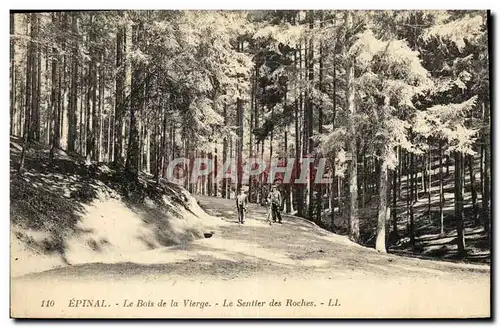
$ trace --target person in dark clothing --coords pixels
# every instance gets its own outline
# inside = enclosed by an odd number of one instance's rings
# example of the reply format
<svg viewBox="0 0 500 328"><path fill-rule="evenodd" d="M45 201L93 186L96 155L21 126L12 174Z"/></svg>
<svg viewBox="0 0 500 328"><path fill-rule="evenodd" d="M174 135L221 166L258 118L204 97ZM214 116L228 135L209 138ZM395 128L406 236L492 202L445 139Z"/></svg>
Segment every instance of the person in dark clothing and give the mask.
<svg viewBox="0 0 500 328"><path fill-rule="evenodd" d="M247 196L243 190L244 189L241 189L239 194L236 198L236 204L238 216L238 223L244 224L245 214L247 207Z"/></svg>
<svg viewBox="0 0 500 328"><path fill-rule="evenodd" d="M273 186L271 191L268 196L268 203L270 203L273 222L276 222L278 219L278 223L282 224L281 212L280 214L281 206L281 193L277 190L276 186Z"/></svg>

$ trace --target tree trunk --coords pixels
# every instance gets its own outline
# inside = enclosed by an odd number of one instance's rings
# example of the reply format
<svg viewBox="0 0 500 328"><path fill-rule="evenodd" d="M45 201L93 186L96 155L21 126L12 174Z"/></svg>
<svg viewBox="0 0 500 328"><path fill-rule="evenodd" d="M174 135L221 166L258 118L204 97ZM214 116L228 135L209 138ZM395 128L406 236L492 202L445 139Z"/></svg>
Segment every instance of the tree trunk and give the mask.
<svg viewBox="0 0 500 328"><path fill-rule="evenodd" d="M350 205L349 218L349 239L358 243L360 234L359 229L358 206L358 202L357 198L358 194L357 171L357 149L356 126L356 110L355 101L354 78L354 66L353 59L349 59L347 64L346 71L346 86L347 108L349 119L349 150L351 157L348 168L349 176L349 201ZM346 14L346 22L347 30L352 29L352 12L347 11Z"/></svg>
<svg viewBox="0 0 500 328"><path fill-rule="evenodd" d="M31 88L32 88L31 94L32 96L31 107L32 105L30 118L31 119L30 128L30 140L39 141L40 139L40 115L39 111L40 89L40 68L41 64L40 57L38 41L39 27L39 19L37 14L32 13L32 29L31 33L32 47L32 61L31 65L32 75L31 80L32 84Z"/></svg>
<svg viewBox="0 0 500 328"><path fill-rule="evenodd" d="M294 89L296 94L295 93L294 110L294 119L295 141L295 153L294 178L296 179L300 173L300 169L301 143L300 116L299 118L300 108L299 100L297 98L301 98L301 92L300 87L296 84ZM299 216L303 216L303 185L296 185L294 189L296 197L295 196L297 215ZM301 45L299 41L298 52L299 56L297 56L297 51L294 55L294 67L297 68L297 60L300 68L302 68L302 64ZM302 74L299 68L299 78L300 78ZM298 94L299 97L297 97L297 92Z"/></svg>
<svg viewBox="0 0 500 328"><path fill-rule="evenodd" d="M243 149L243 138L244 134L243 119L244 114L243 109L243 103L242 99L238 98L237 101L237 106L238 128L238 137L237 160L237 184L236 193L239 193L242 187L243 165L242 157Z"/></svg>
<svg viewBox="0 0 500 328"><path fill-rule="evenodd" d="M490 174L491 160L490 153L491 149L490 140L490 110L489 106L483 102L484 114L484 123L487 128L487 133L483 134L484 142L484 167L483 180L484 178L483 187L482 213L484 228L489 237L490 231Z"/></svg>
<svg viewBox="0 0 500 328"><path fill-rule="evenodd" d="M83 155L85 154L84 143L85 138L84 137L85 126L84 125L84 87L85 77L84 68L83 66L80 72L80 100L79 121L79 152L82 156Z"/></svg>
<svg viewBox="0 0 500 328"><path fill-rule="evenodd" d="M448 155L446 155L446 176L450 175L449 174L450 160L450 156Z"/></svg>
<svg viewBox="0 0 500 328"><path fill-rule="evenodd" d="M28 40L26 55L27 53L26 62L26 79L24 117L23 145L22 148L19 166L18 173L22 175L24 168L26 153L28 151L30 139L30 130L32 102L32 73L33 51L32 40ZM33 35L33 14L28 14L27 30L29 31L30 36Z"/></svg>
<svg viewBox="0 0 500 328"><path fill-rule="evenodd" d="M285 198L286 196L285 203L285 212L287 213L291 213L291 207L292 203L291 198L291 181L285 181L285 187L286 193ZM288 125L284 133L284 155L285 167L287 167L288 163L288 131L287 133Z"/></svg>
<svg viewBox="0 0 500 328"><path fill-rule="evenodd" d="M474 158L471 154L467 156L468 160L468 165L470 182L471 190L471 194L473 209L473 219L476 223L480 224L480 222L477 222L478 217L477 202L477 194L475 177L474 168Z"/></svg>
<svg viewBox="0 0 500 328"><path fill-rule="evenodd" d="M75 146L77 135L77 115L76 117L77 109L77 89L78 67L79 45L79 41L73 41L72 48L73 46L72 57L72 64L71 73L70 100L68 111L68 152L75 152ZM72 32L75 38L78 36L78 17L76 12L72 12Z"/></svg>
<svg viewBox="0 0 500 328"><path fill-rule="evenodd" d="M225 165L227 161L228 143L228 141L226 135L223 139L223 155L222 153L223 161L223 165ZM229 196L227 193L227 181L225 177L225 172L222 172L222 198L229 198ZM228 122L227 113L227 106L225 102L224 102L223 106L223 110L224 126L227 126Z"/></svg>
<svg viewBox="0 0 500 328"><path fill-rule="evenodd" d="M98 93L99 91L98 100L98 127L97 146L98 144L97 151L97 158L98 162L101 162L103 157L103 137L104 115L104 100L105 102L104 93L104 84L106 79L104 75L104 71L102 63L99 68ZM101 54L101 64L103 61L103 54Z"/></svg>
<svg viewBox="0 0 500 328"><path fill-rule="evenodd" d="M402 166L403 160L403 152L401 147L398 147L398 167L397 172L398 170L397 178L398 176L397 187L397 198L401 200L401 193L402 187L401 182L401 178L404 173L403 172L403 164Z"/></svg>
<svg viewBox="0 0 500 328"><path fill-rule="evenodd" d="M458 256L465 256L465 238L464 233L463 210L463 204L462 183L463 185L462 166L463 156L460 152L455 152L455 221L457 233L457 244L458 250L457 252Z"/></svg>
<svg viewBox="0 0 500 328"><path fill-rule="evenodd" d="M398 174L398 169L396 168L393 172L392 176L393 180L392 185L392 233L395 238L398 236L398 230L397 213L396 208L397 210L397 205L398 189L400 189L400 185L398 183L398 176L400 180L400 174ZM398 158L400 164L401 162L400 157L400 153L398 153Z"/></svg>
<svg viewBox="0 0 500 328"><path fill-rule="evenodd" d="M431 193L432 185L432 151L430 147L429 146L428 159L428 167L427 171L428 183L427 192L428 190L428 217L429 223L432 223L431 203L431 201L432 191Z"/></svg>
<svg viewBox="0 0 500 328"><path fill-rule="evenodd" d="M106 158L107 162L112 162L113 160L113 130L112 126L114 119L113 120L113 115L111 111L111 108L113 108L113 100L110 100L111 103L106 112L107 117L106 148ZM110 93L108 88L108 90L108 96ZM105 90L106 91L107 87Z"/></svg>
<svg viewBox="0 0 500 328"><path fill-rule="evenodd" d="M439 203L440 225L440 233L444 235L444 215L443 208L445 200L443 190L443 153L442 146L443 142L441 140L439 143L439 197L440 198Z"/></svg>
<svg viewBox="0 0 500 328"><path fill-rule="evenodd" d="M51 131L52 117L52 113L50 110L50 92L49 97L45 96L45 108L46 118L45 122L44 141L46 145L51 145ZM49 58L49 47L45 46L45 52L44 85L47 90L50 83L50 76L49 71L50 73Z"/></svg>
<svg viewBox="0 0 500 328"><path fill-rule="evenodd" d="M218 197L218 177L215 175L218 174L218 149L217 144L214 148L214 187L213 189L214 191L212 196Z"/></svg>
<svg viewBox="0 0 500 328"><path fill-rule="evenodd" d="M210 172L207 177L207 192L208 196L213 196L213 174L214 173ZM207 155L208 161L213 163L213 156L211 151L209 151Z"/></svg>
<svg viewBox="0 0 500 328"><path fill-rule="evenodd" d="M66 54L71 52L71 44L68 45L67 41L64 37L61 45L62 53L62 65L59 66L60 70L62 70L59 76L60 84L59 82L60 93L59 91L60 102L59 106L60 106L59 112L60 127L59 127L61 136L60 147L67 150L67 144L68 138L67 134L68 130L68 122L66 121L69 117L68 110L69 101L68 96L68 91L70 91L70 85L68 82L71 77L70 73L71 66L68 62L68 58L71 57ZM68 20L69 15L68 11L61 14L61 30L66 31L70 28Z"/></svg>
<svg viewBox="0 0 500 328"><path fill-rule="evenodd" d="M388 175L388 168L386 164L385 159L387 156L387 150L385 146L384 146L382 151L380 164L379 189L379 200L378 213L377 230L376 243L375 247L378 252L386 253L386 225L387 213L388 209L387 202L388 186L389 182Z"/></svg>
<svg viewBox="0 0 500 328"><path fill-rule="evenodd" d="M336 49L337 51L338 34L333 47L333 65L332 98L333 110L332 125L332 129L335 129L337 106L336 98L337 94L337 75L336 77L337 69L336 61L337 55ZM335 194L336 192L334 183L336 174L335 165L336 152L334 151L332 155L331 165L332 167L332 172L331 176L332 178L330 200L331 198L331 231L335 233ZM340 193L337 196L337 203L340 211ZM334 17L334 24L335 26L337 21L336 18L336 14Z"/></svg>
<svg viewBox="0 0 500 328"><path fill-rule="evenodd" d="M413 171L414 173L414 154L410 154L410 175L409 173L410 181L410 201L409 205L410 225L409 224L410 243L412 247L412 250L415 250L415 237L414 216L414 193L416 181L415 182Z"/></svg>
<svg viewBox="0 0 500 328"><path fill-rule="evenodd" d="M480 190L481 196L484 190L484 137L481 143L480 141L480 165L479 169L480 177ZM481 118L484 119L484 117ZM480 197L482 197L483 200L483 196Z"/></svg>
<svg viewBox="0 0 500 328"><path fill-rule="evenodd" d="M91 156L93 161L98 161L99 147L97 139L99 131L99 122L100 118L98 112L99 110L97 106L97 86L98 82L97 77L97 63L98 59L97 54L97 50L91 46L90 48L91 58L90 67L91 79L90 84L91 92L92 117L92 121L91 146ZM96 27L91 27L90 36L90 41L93 45L96 41L96 37L94 29ZM93 17L91 14L91 25L94 21Z"/></svg>
<svg viewBox="0 0 500 328"><path fill-rule="evenodd" d="M140 61L133 63L132 73L131 92L130 103L131 101L130 112L129 140L127 150L127 155L125 168L129 178L132 180L137 180L139 172L139 162L140 160L138 120L136 114L138 112L143 108L143 103L144 85L143 81L144 75L143 63ZM132 28L132 44L135 49L139 49L139 43L143 38L143 26L142 22L140 22Z"/></svg>
<svg viewBox="0 0 500 328"><path fill-rule="evenodd" d="M156 103L157 107L156 108L155 115L153 136L152 141L153 145L152 149L153 153L153 176L156 184L159 184L162 170L161 165L163 156L162 149L161 128L162 124L161 115L161 106L159 105L160 99Z"/></svg>
<svg viewBox="0 0 500 328"><path fill-rule="evenodd" d="M306 135L307 137L305 141L307 144L307 154L311 157L314 149L314 143L312 138L313 134L314 122L313 109L314 105L313 103L312 94L307 90L307 102L306 106L307 114L307 123L306 128L307 132ZM312 177L312 172L311 165L308 165L309 176L308 181L308 218L313 221L314 195L314 183ZM310 84L314 84L314 39L312 35L309 40L308 58L307 62L308 72L308 79ZM308 10L309 18L309 28L311 31L314 27L314 13L311 9L309 12Z"/></svg>
<svg viewBox="0 0 500 328"><path fill-rule="evenodd" d="M10 18L10 135L15 134L14 129L16 125L15 119L16 115L16 86L15 53L15 15L11 12L9 16Z"/></svg>
<svg viewBox="0 0 500 328"><path fill-rule="evenodd" d="M331 206L330 218L331 222L330 224L332 233L333 232L335 232L335 193L336 193L334 180L335 182L335 155L335 151L332 156L331 162L332 169L331 167L332 173L331 172L332 181L330 190L330 199Z"/></svg>
<svg viewBox="0 0 500 328"><path fill-rule="evenodd" d="M60 87L59 80L60 82L59 73L59 57L57 53L57 48L53 47L52 50L52 59L51 76L52 80L51 87L52 85L51 94L51 108L53 120L52 133L52 142L50 156L52 160L54 153L55 149L60 147L60 115L59 106L60 100L59 93ZM57 25L58 17L58 13L52 13L52 21L54 25Z"/></svg>
<svg viewBox="0 0 500 328"><path fill-rule="evenodd" d="M256 91L255 89L256 79L255 75L256 69L253 69L251 79L251 87L250 110L250 126L248 130L249 132L249 154L250 160L253 160L253 154L254 156L253 147L254 147L253 142L253 131L256 125L255 122L255 111L256 105L255 107L256 94L255 96ZM248 193L249 201L252 202L254 201L254 197L253 178L251 175L248 182Z"/></svg>
<svg viewBox="0 0 500 328"><path fill-rule="evenodd" d="M26 104L25 105L26 83L26 74L21 74L19 75L20 79L19 83L20 85L19 100L20 102L19 106L18 121L18 135L23 136L24 134L24 111ZM25 77L23 81L23 76ZM28 34L28 32L25 33Z"/></svg>
<svg viewBox="0 0 500 328"><path fill-rule="evenodd" d="M125 108L124 100L126 71L125 59L126 35L126 26L121 26L117 28L116 47L116 67L117 71L115 83L115 98L114 121L114 161L119 164L123 164L123 141ZM120 12L120 16L123 16L123 12Z"/></svg>
<svg viewBox="0 0 500 328"><path fill-rule="evenodd" d="M422 172L421 176L422 180L421 187L422 185L422 190L423 194L426 194L427 192L427 162L425 154L423 155L422 156Z"/></svg>

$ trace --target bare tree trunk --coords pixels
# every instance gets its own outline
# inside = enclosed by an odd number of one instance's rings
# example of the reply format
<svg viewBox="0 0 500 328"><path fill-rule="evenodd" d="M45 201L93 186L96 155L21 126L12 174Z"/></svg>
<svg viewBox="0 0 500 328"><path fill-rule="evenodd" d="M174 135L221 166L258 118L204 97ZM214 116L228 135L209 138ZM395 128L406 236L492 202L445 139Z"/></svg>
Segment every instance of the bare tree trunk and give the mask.
<svg viewBox="0 0 500 328"><path fill-rule="evenodd" d="M443 141L439 140L439 184L440 182L439 189L439 195L440 200L439 202L440 224L441 229L440 233L443 234L444 232L444 215L443 208L445 200L443 190L443 152L442 147Z"/></svg>
<svg viewBox="0 0 500 328"><path fill-rule="evenodd" d="M358 202L357 198L358 194L357 169L357 149L356 126L356 108L355 101L354 78L354 68L353 59L348 61L346 69L346 86L347 108L349 115L349 152L351 157L348 168L349 176L349 201L350 205L349 218L349 238L353 241L358 242L360 237L358 211ZM346 26L347 30L352 29L352 12L347 11L346 14Z"/></svg>
<svg viewBox="0 0 500 328"><path fill-rule="evenodd" d="M130 117L129 140L127 150L127 155L125 168L130 180L137 180L139 172L139 163L140 159L139 144L139 131L137 115L136 113L140 111L143 107L143 103L144 85L143 81L144 75L143 63L139 62L133 63L132 76ZM143 37L143 26L142 22L140 22L132 28L132 44L134 48L139 49L139 43Z"/></svg>
<svg viewBox="0 0 500 328"><path fill-rule="evenodd" d="M145 155L145 170L148 174L152 172L151 165L151 131L148 127L155 123L150 121L149 116L148 117L146 122L144 125L145 137L144 141Z"/></svg>
<svg viewBox="0 0 500 328"><path fill-rule="evenodd" d="M331 228L330 230L335 233L335 193L336 193L334 180L335 182L335 155L336 157L335 151L332 156L331 162L332 169L331 167L332 173L331 172L332 180L330 191L330 210L331 208L330 216L330 220L331 220L330 224Z"/></svg>
<svg viewBox="0 0 500 328"><path fill-rule="evenodd" d="M484 170L484 146L482 141L480 144L480 165L479 169L480 177L480 190L481 194L483 193L484 189L484 174L483 176ZM483 200L483 196L481 196L482 198ZM481 118L484 119L484 117Z"/></svg>
<svg viewBox="0 0 500 328"><path fill-rule="evenodd" d="M209 196L213 196L213 174L214 173L210 172L207 177L207 186L206 191L208 195ZM211 151L209 151L207 155L208 161L213 163L213 156Z"/></svg>
<svg viewBox="0 0 500 328"><path fill-rule="evenodd" d="M52 144L51 139L51 128L53 121L52 114L50 102L50 93L49 97L45 96L45 104L46 114L45 129L44 140L45 144L50 146ZM50 73L49 75L50 70L49 61L50 61L49 57L49 47L45 45L45 67L44 71L45 71L44 77L45 77L44 85L48 87L50 84Z"/></svg>
<svg viewBox="0 0 500 328"><path fill-rule="evenodd" d="M409 227L410 241L413 251L415 248L415 236L414 215L414 191L416 188L415 186L416 182L414 178L414 154L410 154L410 175L409 173L410 181L410 202L409 207L410 223Z"/></svg>
<svg viewBox="0 0 500 328"><path fill-rule="evenodd" d="M52 160L53 158L55 149L60 147L60 109L59 111L60 103L60 76L59 57L57 54L57 50L54 46L52 49L52 59L51 76L52 80L51 87L52 85L51 94L51 101L53 121L54 123L52 129L52 142L50 156ZM52 21L54 25L58 25L58 13L52 13Z"/></svg>
<svg viewBox="0 0 500 328"><path fill-rule="evenodd" d="M449 171L450 164L451 160L449 155L446 155L446 176L448 176L450 174Z"/></svg>
<svg viewBox="0 0 500 328"><path fill-rule="evenodd" d="M300 164L299 164L301 153L301 136L299 110L301 107L297 98L302 102L301 97L301 91L299 86L295 84L295 89L294 116L295 142L295 158L294 175L296 179L299 175L300 171ZM303 216L303 185L295 185L296 203L297 216ZM298 49L299 57L296 52L294 55L294 67L297 68L297 60L299 64L299 79L302 75L301 71L302 65L301 44L299 43ZM299 97L296 96L298 91Z"/></svg>
<svg viewBox="0 0 500 328"><path fill-rule="evenodd" d="M161 155L162 153L161 160L161 173L158 174L161 176L166 176L167 174L166 172L171 152L169 147L171 146L172 130L172 122L170 122L170 125L167 125L167 113L165 110L162 114L161 143ZM173 146L172 144L172 148L174 148ZM160 107L161 109L161 104ZM167 131L168 128L168 133Z"/></svg>
<svg viewBox="0 0 500 328"><path fill-rule="evenodd" d="M71 69L72 73L71 78L70 101L68 111L68 151L73 152L75 151L75 146L77 134L77 115L76 117L77 109L77 89L78 67L79 45L78 39L72 43L73 50L72 53L72 67ZM72 32L75 38L78 34L78 17L76 12L72 12Z"/></svg>
<svg viewBox="0 0 500 328"><path fill-rule="evenodd" d="M418 176L418 155L414 155L414 159L412 173L414 175L413 179L414 193L414 203L417 203L418 201L419 192L418 183L419 185Z"/></svg>
<svg viewBox="0 0 500 328"><path fill-rule="evenodd" d="M22 148L19 166L18 173L22 174L24 170L25 161L26 153L28 150L30 139L30 130L32 102L32 76L33 48L31 38L28 42L26 54L27 54L26 65L26 86L24 118L23 144ZM30 36L34 35L33 34L33 14L28 14L27 30L30 32Z"/></svg>
<svg viewBox="0 0 500 328"><path fill-rule="evenodd" d="M401 199L401 188L402 190L401 183L401 178L403 174L403 164L402 166L403 160L403 152L401 147L398 147L398 167L397 172L398 170L397 178L398 176L397 187L397 197L400 201Z"/></svg>
<svg viewBox="0 0 500 328"><path fill-rule="evenodd" d="M90 70L90 74L91 80L90 80L92 112L92 120L91 147L91 157L93 161L98 161L99 148L97 141L99 130L99 110L97 107L97 83L98 85L97 76L97 61L98 59L96 51L92 46L90 51L91 55ZM96 37L94 27L91 27L90 36L90 40L91 44L96 43ZM91 15L91 23L95 22L94 21L94 16Z"/></svg>
<svg viewBox="0 0 500 328"><path fill-rule="evenodd" d="M254 122L255 118L255 102L256 98L255 93L255 85L256 83L255 70L256 69L252 70L251 82L251 86L250 109L250 116L249 139L249 149L250 159L252 159L254 154L253 149L253 135L252 131L253 131L256 125ZM253 177L249 177L248 185L249 185L248 193L249 197L249 201L253 202L254 198L253 193L254 193L253 186Z"/></svg>
<svg viewBox="0 0 500 328"><path fill-rule="evenodd" d="M116 67L117 71L115 83L115 97L114 120L114 161L119 164L123 164L123 140L125 108L124 100L126 71L125 59L126 37L126 26L121 26L117 28L116 47ZM123 12L120 12L120 16L123 16Z"/></svg>
<svg viewBox="0 0 500 328"><path fill-rule="evenodd" d="M218 174L218 148L216 145L214 148L214 172L214 191L212 196L218 197L218 177L215 175Z"/></svg>
<svg viewBox="0 0 500 328"><path fill-rule="evenodd" d="M428 218L430 224L432 221L431 205L431 201L432 191L431 193L432 185L432 151L430 147L429 146L428 159L428 167L427 171L428 181L428 189L427 187L428 195Z"/></svg>
<svg viewBox="0 0 500 328"><path fill-rule="evenodd" d="M286 181L285 188L286 193L285 198L285 212L290 214L291 210L291 197L290 199L291 193L291 183L290 181ZM284 134L284 164L286 168L288 164L288 131L287 133L288 125L285 129Z"/></svg>
<svg viewBox="0 0 500 328"><path fill-rule="evenodd" d="M19 84L20 84L19 100L20 102L19 107L18 128L18 135L23 136L24 134L24 124L25 114L24 110L26 105L25 103L26 85L26 77L23 79L24 74L23 74L19 76L20 78Z"/></svg>
<svg viewBox="0 0 500 328"><path fill-rule="evenodd" d="M68 122L66 121L69 117L68 108L69 104L71 95L68 96L68 91L71 91L71 86L68 82L71 78L71 65L68 59L71 57L66 54L71 54L71 43L68 43L64 38L61 47L63 52L62 57L62 65L59 67L62 71L59 76L60 82L60 125L61 143L60 147L67 150L68 136L67 134L68 130ZM61 13L61 29L65 31L71 28L69 22L69 12L64 12L66 13Z"/></svg>
<svg viewBox="0 0 500 328"><path fill-rule="evenodd" d="M336 129L335 128L337 109L337 104L336 100L337 94L337 57L337 53L338 33L333 47L333 67L332 96L333 110L332 125L332 129ZM335 187L335 183L336 169L335 164L336 152L334 151L332 155L331 165L332 167L332 172L331 176L332 178L330 199L331 205L331 231L335 233L335 194L336 192ZM337 202L340 212L340 193L337 196ZM337 21L337 17L335 14L334 19L334 24L335 26Z"/></svg>
<svg viewBox="0 0 500 328"><path fill-rule="evenodd" d="M16 86L15 53L15 17L13 13L10 13L9 18L10 16L10 135L15 134L14 129L16 125L15 119L16 115Z"/></svg>
<svg viewBox="0 0 500 328"><path fill-rule="evenodd" d="M227 159L228 145L228 141L226 135L223 139L223 155L222 153L223 159L223 166L227 162L228 158ZM227 181L224 175L225 175L223 171L222 184L222 198L229 198L229 196L227 193ZM227 106L225 102L224 101L223 110L224 126L227 126L228 122L227 115Z"/></svg>
<svg viewBox="0 0 500 328"><path fill-rule="evenodd" d="M400 174L398 174L398 169L396 168L393 172L392 176L393 180L392 185L392 233L394 237L397 237L398 235L397 209L397 205L398 191L401 187L398 183L398 176L400 180ZM400 152L398 152L398 157L399 163L401 163L400 154Z"/></svg>
<svg viewBox="0 0 500 328"><path fill-rule="evenodd" d="M112 162L113 160L113 132L112 123L114 119L113 120L113 115L111 111L111 108L113 108L113 100L110 100L111 104L108 108L106 115L107 116L106 147L106 158L107 162ZM104 98L106 98L105 96L104 94ZM106 91L107 87L105 90ZM109 90L108 93L109 95Z"/></svg>
<svg viewBox="0 0 500 328"><path fill-rule="evenodd" d="M422 183L421 181L422 192L423 194L427 193L427 162L425 154L423 154L421 158L422 160L422 164L421 168L422 168L421 175Z"/></svg>
<svg viewBox="0 0 500 328"><path fill-rule="evenodd" d="M455 219L457 234L457 244L458 250L457 252L459 256L465 255L465 238L464 233L463 210L463 197L462 190L463 178L462 174L463 156L460 152L455 152Z"/></svg>
<svg viewBox="0 0 500 328"><path fill-rule="evenodd" d="M40 141L40 119L39 110L40 88L40 65L41 67L38 42L37 38L39 33L39 20L37 14L33 13L31 17L32 21L31 39L32 55L32 59L31 68L32 72L31 81L31 89L32 87L31 95L32 99L31 102L30 129L30 133L29 140Z"/></svg>
<svg viewBox="0 0 500 328"><path fill-rule="evenodd" d="M312 138L313 134L314 120L313 111L314 103L313 105L312 95L308 90L306 95L307 102L306 106L307 114L306 136L307 150L308 155L312 155L314 148L314 143ZM313 221L314 195L314 183L312 177L312 173L311 164L308 167L309 174L308 183L308 218ZM307 63L308 73L308 77L309 83L314 84L314 38L311 36L309 40L308 58ZM311 9L309 12L308 10L309 18L309 28L311 31L314 27L314 13Z"/></svg>
<svg viewBox="0 0 500 328"><path fill-rule="evenodd" d="M478 217L477 200L477 196L476 183L474 169L474 158L471 154L467 156L468 161L468 165L470 182L471 190L471 194L473 209L473 220L477 223L481 223L477 221Z"/></svg>
<svg viewBox="0 0 500 328"><path fill-rule="evenodd" d="M380 165L379 188L379 198L378 215L377 228L376 245L375 247L378 252L386 253L386 224L388 207L387 204L388 184L389 184L388 172L388 168L385 162L385 158L387 157L387 150L385 145L382 150Z"/></svg>
<svg viewBox="0 0 500 328"><path fill-rule="evenodd" d="M243 149L243 138L244 134L243 119L244 114L243 109L243 102L239 97L237 100L237 106L238 128L238 132L237 157L237 180L236 193L239 193L242 187L243 165L242 157Z"/></svg>
<svg viewBox="0 0 500 328"><path fill-rule="evenodd" d="M490 179L490 168L491 164L490 151L490 138L491 134L490 125L490 110L489 106L485 103L482 104L484 111L484 123L488 128L488 132L484 134L484 170L483 177L484 179L483 188L482 213L484 228L487 233L489 238L490 230Z"/></svg>

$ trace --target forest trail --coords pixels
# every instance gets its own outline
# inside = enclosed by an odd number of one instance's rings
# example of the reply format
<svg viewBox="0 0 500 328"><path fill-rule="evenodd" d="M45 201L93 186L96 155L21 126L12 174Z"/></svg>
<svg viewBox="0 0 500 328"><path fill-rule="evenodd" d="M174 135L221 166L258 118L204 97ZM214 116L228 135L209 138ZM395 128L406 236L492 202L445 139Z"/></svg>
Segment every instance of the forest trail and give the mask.
<svg viewBox="0 0 500 328"><path fill-rule="evenodd" d="M243 260L255 258L271 262L272 266L281 267L277 271L282 272L285 276L306 277L312 274L327 277L331 279L342 277L354 278L359 277L371 277L397 279L401 277L430 278L430 276L446 278L448 274L452 280L489 278L490 266L423 260L378 253L373 249L364 247L352 242L345 236L338 235L325 230L305 219L283 214L283 224L273 223L270 227L266 221L266 208L255 204L249 204L245 225L238 224L233 200L201 196L196 196L202 206L209 214L222 217L231 224L222 227L215 237L214 245L217 239L225 239L225 244L232 249L230 242L234 242L233 251L240 254Z"/></svg>
<svg viewBox="0 0 500 328"><path fill-rule="evenodd" d="M412 277L422 279L437 278L447 281L466 284L471 281L489 283L490 266L424 260L379 253L372 249L361 246L350 241L346 237L331 233L304 219L284 215L282 224L267 224L265 217L265 208L254 204L249 204L245 225L238 224L233 200L201 196L196 196L202 207L211 215L222 217L221 223L212 227L213 235L209 238L201 239L179 245L144 252L141 263L91 263L71 266L28 275L24 279L59 278L81 279L101 277L104 279L126 277L139 275L146 278L158 275L166 275L170 278L177 276L189 279L216 279L229 280L254 277L306 278L312 275L329 279L353 279L365 277L395 280Z"/></svg>
<svg viewBox="0 0 500 328"><path fill-rule="evenodd" d="M277 297L285 291L296 294L299 287L305 297L313 298L324 297L324 293L331 293L357 304L379 302L372 299L374 295L380 295L379 311L372 305L341 314L373 316L408 316L419 315L444 317L462 315L461 309L466 309L467 316L485 316L489 314L489 300L490 266L424 260L380 253L351 242L345 237L328 232L303 219L284 215L282 224L268 225L265 219L265 208L254 204L249 205L245 225L238 224L234 211L234 200L197 196L199 203L208 213L222 218L221 222L213 226L213 235L209 238L201 239L180 245L152 250L143 254L141 263L90 263L65 267L28 275L12 280L13 295L34 295L41 290L53 290L65 303L70 295L86 295L90 298L103 297L96 294L104 292L116 298L122 296L128 299L140 298L165 293L165 297L177 290L181 290L183 297L205 295L216 295L220 297L240 297L257 293L261 297ZM441 310L439 304L449 304L455 300L461 300L454 313ZM371 296L362 297L369 287ZM260 311L257 315L265 317L265 312ZM88 291L89 282L94 287Z"/></svg>

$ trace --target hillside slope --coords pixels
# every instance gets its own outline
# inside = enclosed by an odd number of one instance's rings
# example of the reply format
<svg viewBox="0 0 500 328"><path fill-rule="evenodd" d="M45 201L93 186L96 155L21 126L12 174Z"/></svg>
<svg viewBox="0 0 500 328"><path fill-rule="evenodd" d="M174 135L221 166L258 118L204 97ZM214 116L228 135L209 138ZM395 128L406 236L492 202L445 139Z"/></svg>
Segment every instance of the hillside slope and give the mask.
<svg viewBox="0 0 500 328"><path fill-rule="evenodd" d="M49 160L49 149L36 144L31 145L26 157L24 173L20 176L17 172L22 147L19 139L11 138L10 175L11 263L11 275L16 276L71 265L94 262L111 263L128 261L141 257L144 252L161 247L181 244L204 237L204 233L211 231L210 227L219 223L217 218L207 215L188 192L179 186L163 182L158 185L148 175L141 175L138 182L128 182L123 179L122 169L101 164L86 165L83 158L60 151L56 153L54 160Z"/></svg>

